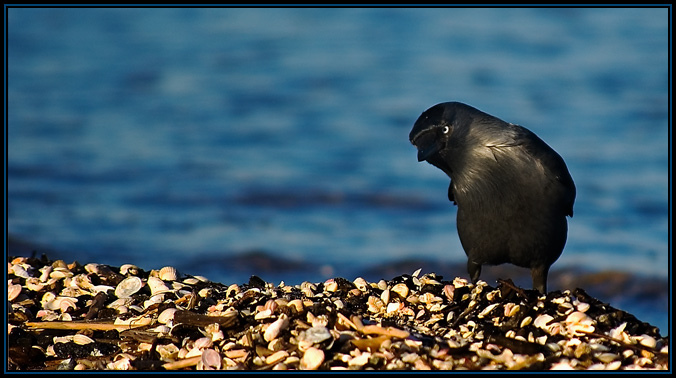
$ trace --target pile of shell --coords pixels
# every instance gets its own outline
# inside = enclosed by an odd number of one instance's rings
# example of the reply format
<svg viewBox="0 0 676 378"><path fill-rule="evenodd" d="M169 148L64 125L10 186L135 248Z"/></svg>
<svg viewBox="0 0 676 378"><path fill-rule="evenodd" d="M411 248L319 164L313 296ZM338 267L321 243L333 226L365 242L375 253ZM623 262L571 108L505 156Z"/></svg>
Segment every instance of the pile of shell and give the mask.
<svg viewBox="0 0 676 378"><path fill-rule="evenodd" d="M519 289L506 280L494 288L483 282L473 285L458 277L450 283L433 274L415 273L373 283L358 278L354 281L338 278L321 283L305 282L299 285L271 284L253 276L247 284L226 286L200 277L181 276L171 267L146 272L130 264L117 268L96 264L81 264L22 257L8 261L8 299L11 304L8 322L8 366L10 370L153 370L218 369L271 370L313 369L390 370L416 369L427 370L474 369L515 370L581 369L604 370L631 369L668 369L668 338L662 338L656 328L588 296L583 290L552 292L543 297L533 291Z"/></svg>

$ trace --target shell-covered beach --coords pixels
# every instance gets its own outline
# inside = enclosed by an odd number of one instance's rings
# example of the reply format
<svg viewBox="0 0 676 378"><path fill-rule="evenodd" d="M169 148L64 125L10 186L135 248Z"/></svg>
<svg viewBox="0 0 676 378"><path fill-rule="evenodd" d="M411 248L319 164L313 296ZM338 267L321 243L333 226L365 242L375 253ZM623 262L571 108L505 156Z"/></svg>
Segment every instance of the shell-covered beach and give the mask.
<svg viewBox="0 0 676 378"><path fill-rule="evenodd" d="M669 337L661 336L659 329L590 296L584 289L553 291L545 295L516 286L511 280L499 280L495 288L480 280L475 286L462 278L447 279L432 272L417 271L376 282L357 279L334 278L321 282L304 282L298 285L274 284L253 275L248 282L228 284L213 282L201 276L185 275L168 266L146 271L130 264L114 267L101 264L55 261L43 258L17 257L8 259L8 370L432 370L669 370Z"/></svg>

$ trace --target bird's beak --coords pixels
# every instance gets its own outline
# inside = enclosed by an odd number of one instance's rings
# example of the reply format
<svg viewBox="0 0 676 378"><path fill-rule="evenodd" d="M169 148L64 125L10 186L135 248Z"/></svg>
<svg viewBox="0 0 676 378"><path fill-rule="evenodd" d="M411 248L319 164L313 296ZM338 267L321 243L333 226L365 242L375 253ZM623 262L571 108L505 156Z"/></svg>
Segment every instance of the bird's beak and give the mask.
<svg viewBox="0 0 676 378"><path fill-rule="evenodd" d="M435 135L431 131L422 135L415 139L415 144L418 149L417 157L419 162L426 160L433 155L439 152L441 148L439 144L435 139Z"/></svg>

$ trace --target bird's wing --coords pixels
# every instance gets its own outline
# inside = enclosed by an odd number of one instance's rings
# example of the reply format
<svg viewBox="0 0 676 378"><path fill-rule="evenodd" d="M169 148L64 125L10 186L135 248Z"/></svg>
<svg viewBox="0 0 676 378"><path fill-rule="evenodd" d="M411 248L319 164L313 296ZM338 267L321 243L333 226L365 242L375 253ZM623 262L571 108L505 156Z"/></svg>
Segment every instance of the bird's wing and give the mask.
<svg viewBox="0 0 676 378"><path fill-rule="evenodd" d="M455 200L454 194L453 191L453 184L452 179L451 182L449 184L448 193L448 197L449 201L453 203L453 204L457 204Z"/></svg>
<svg viewBox="0 0 676 378"><path fill-rule="evenodd" d="M573 206L576 195L576 189L572 178L563 159L555 151L536 135L529 130L518 125L509 124L510 133L504 133L501 139L495 140L486 145L493 154L496 161L500 155L498 150L515 148L521 150L524 156L528 156L541 165L546 175L551 178L559 184L562 191L562 205L566 215L573 216Z"/></svg>

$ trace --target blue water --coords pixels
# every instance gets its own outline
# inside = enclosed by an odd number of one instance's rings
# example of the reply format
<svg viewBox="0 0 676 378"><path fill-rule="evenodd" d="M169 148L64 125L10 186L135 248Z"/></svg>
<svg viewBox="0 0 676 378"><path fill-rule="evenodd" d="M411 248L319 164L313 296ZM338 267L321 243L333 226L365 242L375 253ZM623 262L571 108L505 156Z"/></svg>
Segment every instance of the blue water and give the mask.
<svg viewBox="0 0 676 378"><path fill-rule="evenodd" d="M440 101L462 101L505 120L529 127L564 157L578 189L566 250L553 268L580 267L593 271L614 270L665 279L669 273L669 162L668 9L524 9L8 9L8 233L70 254L72 260L112 264L132 263L150 270L164 265L191 266L190 274L201 274L200 260L212 280L227 281L233 277L219 276L213 260L256 250L325 267L327 273L353 278L349 269L413 257L465 262L455 228L455 210L446 198L448 179L440 170L418 161L407 135L420 113ZM301 276L286 278L291 282L305 279Z"/></svg>

